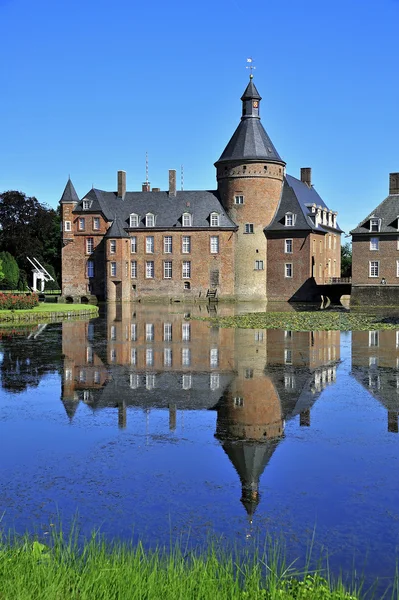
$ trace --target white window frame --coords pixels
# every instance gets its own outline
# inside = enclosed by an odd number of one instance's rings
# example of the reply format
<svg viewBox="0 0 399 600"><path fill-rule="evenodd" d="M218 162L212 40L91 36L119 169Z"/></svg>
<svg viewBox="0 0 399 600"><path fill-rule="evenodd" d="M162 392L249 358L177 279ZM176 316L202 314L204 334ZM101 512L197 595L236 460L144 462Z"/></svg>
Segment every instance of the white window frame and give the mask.
<svg viewBox="0 0 399 600"><path fill-rule="evenodd" d="M139 225L139 215L135 213L131 213L129 219L129 224L131 228L140 226Z"/></svg>
<svg viewBox="0 0 399 600"><path fill-rule="evenodd" d="M378 218L370 218L370 232L379 232L380 230L380 219Z"/></svg>
<svg viewBox="0 0 399 600"><path fill-rule="evenodd" d="M243 205L244 203L244 196L239 194L234 196L234 204L239 205Z"/></svg>
<svg viewBox="0 0 399 600"><path fill-rule="evenodd" d="M172 279L172 261L164 261L163 266L163 275L164 279Z"/></svg>
<svg viewBox="0 0 399 600"><path fill-rule="evenodd" d="M379 347L379 331L377 330L370 330L369 333L369 347Z"/></svg>
<svg viewBox="0 0 399 600"><path fill-rule="evenodd" d="M98 217L93 217L93 230L97 231L100 230L100 218Z"/></svg>
<svg viewBox="0 0 399 600"><path fill-rule="evenodd" d="M379 270L380 265L380 261L369 261L369 277L374 278L378 278L380 269Z"/></svg>
<svg viewBox="0 0 399 600"><path fill-rule="evenodd" d="M185 227L191 227L192 225L192 216L190 213L186 212L182 214L182 226Z"/></svg>
<svg viewBox="0 0 399 600"><path fill-rule="evenodd" d="M289 239L285 239L285 253L292 254L293 252L293 239L291 238L287 238Z"/></svg>
<svg viewBox="0 0 399 600"><path fill-rule="evenodd" d="M131 253L137 253L137 236L133 236L129 239L131 239Z"/></svg>
<svg viewBox="0 0 399 600"><path fill-rule="evenodd" d="M154 275L155 271L154 261L146 261L146 270L145 275L146 279L154 279Z"/></svg>
<svg viewBox="0 0 399 600"><path fill-rule="evenodd" d="M397 260L396 263L396 277L399 277L399 260Z"/></svg>
<svg viewBox="0 0 399 600"><path fill-rule="evenodd" d="M191 389L192 385L192 375L190 374L183 374L182 377L182 388L183 390L187 390Z"/></svg>
<svg viewBox="0 0 399 600"><path fill-rule="evenodd" d="M245 223L245 227L244 232L246 234L253 234L254 232L254 224L252 223Z"/></svg>
<svg viewBox="0 0 399 600"><path fill-rule="evenodd" d="M92 260L88 260L87 263L86 271L88 279L89 278L94 278L94 261Z"/></svg>
<svg viewBox="0 0 399 600"><path fill-rule="evenodd" d="M213 368L217 368L219 365L219 353L218 348L211 348L210 351L210 367Z"/></svg>
<svg viewBox="0 0 399 600"><path fill-rule="evenodd" d="M85 242L86 250L86 254L92 254L94 251L94 238L92 237L87 237Z"/></svg>
<svg viewBox="0 0 399 600"><path fill-rule="evenodd" d="M80 217L79 219L78 217L78 230L81 231L85 231L85 219L84 217Z"/></svg>
<svg viewBox="0 0 399 600"><path fill-rule="evenodd" d="M116 240L110 240L109 242L110 254L115 254L116 252Z"/></svg>
<svg viewBox="0 0 399 600"><path fill-rule="evenodd" d="M213 254L218 254L219 252L219 236L211 236L210 239L210 253Z"/></svg>
<svg viewBox="0 0 399 600"><path fill-rule="evenodd" d="M220 377L219 373L211 373L210 376L210 380L209 384L211 391L214 391L220 387Z"/></svg>
<svg viewBox="0 0 399 600"><path fill-rule="evenodd" d="M137 323L131 323L130 333L130 337L131 341L137 341Z"/></svg>
<svg viewBox="0 0 399 600"><path fill-rule="evenodd" d="M172 323L164 323L163 328L163 340L167 342L172 341L173 334Z"/></svg>
<svg viewBox="0 0 399 600"><path fill-rule="evenodd" d="M83 200L82 203L82 209L85 210L89 210L91 205L91 201L89 200Z"/></svg>
<svg viewBox="0 0 399 600"><path fill-rule="evenodd" d="M136 279L137 277L137 262L136 260L132 260L131 263L131 277L132 279Z"/></svg>
<svg viewBox="0 0 399 600"><path fill-rule="evenodd" d="M166 367L172 367L173 361L173 359L172 348L168 347L164 347L163 358L163 366Z"/></svg>
<svg viewBox="0 0 399 600"><path fill-rule="evenodd" d="M379 238L377 237L371 237L370 240L370 251L378 251L379 249Z"/></svg>
<svg viewBox="0 0 399 600"><path fill-rule="evenodd" d="M182 239L182 253L185 254L190 254L191 252L191 236L183 236Z"/></svg>
<svg viewBox="0 0 399 600"><path fill-rule="evenodd" d="M152 213L147 213L145 219L146 223L146 227L154 227L155 225L155 215Z"/></svg>
<svg viewBox="0 0 399 600"><path fill-rule="evenodd" d="M173 240L172 236L164 236L163 241L163 250L165 254L171 254L173 251Z"/></svg>
<svg viewBox="0 0 399 600"><path fill-rule="evenodd" d="M115 277L117 273L117 263L113 261L113 262L110 263L110 273L111 277Z"/></svg>
<svg viewBox="0 0 399 600"><path fill-rule="evenodd" d="M264 261L262 260L255 260L255 263L254 270L264 270Z"/></svg>
<svg viewBox="0 0 399 600"><path fill-rule="evenodd" d="M147 349L146 347L146 366L153 366L154 362L154 351L152 347L148 347ZM147 387L147 376L150 374L146 374L146 388L149 389L151 389Z"/></svg>
<svg viewBox="0 0 399 600"><path fill-rule="evenodd" d="M182 278L185 279L190 279L191 277L191 261L183 261L182 266Z"/></svg>
<svg viewBox="0 0 399 600"><path fill-rule="evenodd" d="M294 226L294 214L290 212L287 212L285 215L285 226L292 227L290 226Z"/></svg>
<svg viewBox="0 0 399 600"><path fill-rule="evenodd" d="M155 328L153 323L146 323L145 327L146 335L146 341L154 341L155 335Z"/></svg>
<svg viewBox="0 0 399 600"><path fill-rule="evenodd" d="M183 367L190 367L191 365L191 349L187 347L183 347L181 350L181 363Z"/></svg>
<svg viewBox="0 0 399 600"><path fill-rule="evenodd" d="M71 221L64 221L64 231L67 232L71 232L72 230L72 226Z"/></svg>
<svg viewBox="0 0 399 600"><path fill-rule="evenodd" d="M146 253L149 254L153 254L154 252L154 236L147 236L146 239Z"/></svg>
<svg viewBox="0 0 399 600"><path fill-rule="evenodd" d="M210 226L213 227L219 227L220 219L219 214L215 212L212 212L210 216Z"/></svg>
<svg viewBox="0 0 399 600"><path fill-rule="evenodd" d="M293 276L293 263L285 263L285 268L284 275L285 273L285 278L292 278Z"/></svg>
<svg viewBox="0 0 399 600"><path fill-rule="evenodd" d="M187 342L191 341L191 324L189 323L182 323L182 341Z"/></svg>

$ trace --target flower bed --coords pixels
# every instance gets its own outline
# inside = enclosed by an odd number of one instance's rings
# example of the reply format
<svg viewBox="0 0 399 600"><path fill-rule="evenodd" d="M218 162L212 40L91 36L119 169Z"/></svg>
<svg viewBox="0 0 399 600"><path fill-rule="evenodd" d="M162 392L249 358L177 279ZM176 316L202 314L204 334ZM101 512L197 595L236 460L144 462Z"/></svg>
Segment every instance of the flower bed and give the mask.
<svg viewBox="0 0 399 600"><path fill-rule="evenodd" d="M0 293L0 310L16 310L31 309L39 305L39 299L37 294L31 294L27 295L23 294L8 294Z"/></svg>

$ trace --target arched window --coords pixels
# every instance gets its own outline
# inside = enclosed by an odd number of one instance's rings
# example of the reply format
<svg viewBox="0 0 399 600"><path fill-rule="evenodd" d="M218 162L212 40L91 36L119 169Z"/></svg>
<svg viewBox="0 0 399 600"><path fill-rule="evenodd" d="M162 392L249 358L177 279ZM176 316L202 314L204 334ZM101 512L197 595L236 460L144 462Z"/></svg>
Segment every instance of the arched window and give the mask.
<svg viewBox="0 0 399 600"><path fill-rule="evenodd" d="M146 216L146 227L154 227L155 223L155 218L154 214L150 213L147 213Z"/></svg>
<svg viewBox="0 0 399 600"><path fill-rule="evenodd" d="M183 213L182 218L182 223L183 227L190 227L192 224L192 215L189 213Z"/></svg>
<svg viewBox="0 0 399 600"><path fill-rule="evenodd" d="M131 214L130 215L130 227L138 227L139 223L139 218L137 214L133 213Z"/></svg>
<svg viewBox="0 0 399 600"><path fill-rule="evenodd" d="M212 227L216 227L219 226L219 214L215 212L212 212L210 216L210 224Z"/></svg>

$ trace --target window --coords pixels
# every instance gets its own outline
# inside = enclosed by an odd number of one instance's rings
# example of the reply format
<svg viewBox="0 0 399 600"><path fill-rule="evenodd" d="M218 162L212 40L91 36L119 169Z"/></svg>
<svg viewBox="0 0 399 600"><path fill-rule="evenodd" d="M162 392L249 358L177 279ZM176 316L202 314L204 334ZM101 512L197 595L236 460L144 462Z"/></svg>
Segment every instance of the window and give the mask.
<svg viewBox="0 0 399 600"><path fill-rule="evenodd" d="M372 277L379 277L379 261L370 261L369 264L369 276Z"/></svg>
<svg viewBox="0 0 399 600"><path fill-rule="evenodd" d="M292 350L290 349L284 349L284 363L290 365L292 364Z"/></svg>
<svg viewBox="0 0 399 600"><path fill-rule="evenodd" d="M219 214L215 213L211 213L210 218L210 224L212 227L216 227L219 226Z"/></svg>
<svg viewBox="0 0 399 600"><path fill-rule="evenodd" d="M191 276L191 262L189 261L183 261L182 268L182 278L187 279L189 279Z"/></svg>
<svg viewBox="0 0 399 600"><path fill-rule="evenodd" d="M164 279L171 279L172 277L172 261L164 261Z"/></svg>
<svg viewBox="0 0 399 600"><path fill-rule="evenodd" d="M146 238L146 253L153 253L154 251L154 238L153 236L149 236L147 237Z"/></svg>
<svg viewBox="0 0 399 600"><path fill-rule="evenodd" d="M262 342L264 339L264 332L262 331L255 331L254 336L255 343L256 342Z"/></svg>
<svg viewBox="0 0 399 600"><path fill-rule="evenodd" d="M182 366L186 366L187 367L191 365L191 352L190 348L182 348Z"/></svg>
<svg viewBox="0 0 399 600"><path fill-rule="evenodd" d="M337 237L335 234L333 237L333 246L334 250L336 250L337 244Z"/></svg>
<svg viewBox="0 0 399 600"><path fill-rule="evenodd" d="M191 236L183 236L182 239L182 253L190 253L191 251Z"/></svg>
<svg viewBox="0 0 399 600"><path fill-rule="evenodd" d="M78 221L78 230L80 231L84 231L85 229L85 218L79 218Z"/></svg>
<svg viewBox="0 0 399 600"><path fill-rule="evenodd" d="M89 254L93 253L94 249L94 238L90 237L88 238L86 238L86 253Z"/></svg>
<svg viewBox="0 0 399 600"><path fill-rule="evenodd" d="M254 232L254 225L251 223L246 223L245 226L245 233L248 234L253 234Z"/></svg>
<svg viewBox="0 0 399 600"><path fill-rule="evenodd" d="M293 334L292 330L285 330L284 333L284 338L287 340L292 340L293 336Z"/></svg>
<svg viewBox="0 0 399 600"><path fill-rule="evenodd" d="M153 278L154 278L154 261L146 261L146 278L150 279Z"/></svg>
<svg viewBox="0 0 399 600"><path fill-rule="evenodd" d="M163 333L163 337L164 341L172 341L172 324L170 323L164 323Z"/></svg>
<svg viewBox="0 0 399 600"><path fill-rule="evenodd" d="M244 405L244 398L239 396L237 396L233 398L233 403L235 407L243 407Z"/></svg>
<svg viewBox="0 0 399 600"><path fill-rule="evenodd" d="M154 324L150 323L146 323L146 341L154 341Z"/></svg>
<svg viewBox="0 0 399 600"><path fill-rule="evenodd" d="M149 213L146 216L146 227L154 227L155 223L155 218L153 214Z"/></svg>
<svg viewBox="0 0 399 600"><path fill-rule="evenodd" d="M137 238L136 236L132 236L131 241L131 253L137 253Z"/></svg>
<svg viewBox="0 0 399 600"><path fill-rule="evenodd" d="M190 282L186 282L188 281L184 282L184 289L189 290L190 290Z"/></svg>
<svg viewBox="0 0 399 600"><path fill-rule="evenodd" d="M116 252L116 240L110 240L110 254L115 254Z"/></svg>
<svg viewBox="0 0 399 600"><path fill-rule="evenodd" d="M379 331L375 330L371 330L373 331L369 331L369 347L378 347L379 345Z"/></svg>
<svg viewBox="0 0 399 600"><path fill-rule="evenodd" d="M210 367L214 368L218 366L219 363L218 348L213 348L211 349L210 350Z"/></svg>
<svg viewBox="0 0 399 600"><path fill-rule="evenodd" d="M285 266L285 277L287 278L291 278L293 275L293 267L292 263L286 263Z"/></svg>
<svg viewBox="0 0 399 600"><path fill-rule="evenodd" d="M291 213L286 213L285 216L285 226L293 226L294 224L294 215Z"/></svg>
<svg viewBox="0 0 399 600"><path fill-rule="evenodd" d="M137 374L130 374L130 388L133 389L138 389L140 385L140 376Z"/></svg>
<svg viewBox="0 0 399 600"><path fill-rule="evenodd" d="M182 323L182 341L186 341L186 342L191 340L191 328L190 323Z"/></svg>
<svg viewBox="0 0 399 600"><path fill-rule="evenodd" d="M95 384L99 384L100 382L100 372L95 370L93 379Z"/></svg>
<svg viewBox="0 0 399 600"><path fill-rule="evenodd" d="M116 341L116 329L115 325L112 325L110 328L110 338L112 341Z"/></svg>
<svg viewBox="0 0 399 600"><path fill-rule="evenodd" d="M165 236L164 239L164 253L172 253L172 236Z"/></svg>
<svg viewBox="0 0 399 600"><path fill-rule="evenodd" d="M64 224L64 231L69 232L70 232L72 228L71 227L71 221L65 221Z"/></svg>
<svg viewBox="0 0 399 600"><path fill-rule="evenodd" d="M329 235L328 236L328 248L331 249L331 237L333 236Z"/></svg>
<svg viewBox="0 0 399 600"><path fill-rule="evenodd" d="M131 278L137 278L137 261L131 261Z"/></svg>
<svg viewBox="0 0 399 600"><path fill-rule="evenodd" d="M399 260L397 260L396 263L396 277L399 277Z"/></svg>
<svg viewBox="0 0 399 600"><path fill-rule="evenodd" d="M88 210L90 208L91 202L88 200L83 200L82 205L83 210Z"/></svg>
<svg viewBox="0 0 399 600"><path fill-rule="evenodd" d="M285 253L292 253L293 251L293 240L291 239L286 239L285 242Z"/></svg>
<svg viewBox="0 0 399 600"><path fill-rule="evenodd" d="M378 232L380 228L379 226L380 222L381 221L377 218L371 218L370 221L370 231L373 232Z"/></svg>
<svg viewBox="0 0 399 600"><path fill-rule="evenodd" d="M163 363L165 367L171 367L172 365L172 349L167 347L165 349L164 347L164 352Z"/></svg>
<svg viewBox="0 0 399 600"><path fill-rule="evenodd" d="M138 227L139 225L139 218L137 214L133 213L131 214L130 215L130 227Z"/></svg>
<svg viewBox="0 0 399 600"><path fill-rule="evenodd" d="M210 239L210 251L212 254L216 254L219 253L219 236L211 236Z"/></svg>
<svg viewBox="0 0 399 600"><path fill-rule="evenodd" d="M370 250L376 251L374 250L379 250L379 238L375 237L371 237L373 238L370 238Z"/></svg>
<svg viewBox="0 0 399 600"><path fill-rule="evenodd" d="M130 363L132 366L136 366L137 364L137 349L135 348L131 348L131 352Z"/></svg>
<svg viewBox="0 0 399 600"><path fill-rule="evenodd" d="M93 278L94 276L94 261L90 260L88 260L87 263L87 277L89 278Z"/></svg>
<svg viewBox="0 0 399 600"><path fill-rule="evenodd" d="M191 374L186 374L182 375L182 389L185 390L191 389L192 385L192 378Z"/></svg>
<svg viewBox="0 0 399 600"><path fill-rule="evenodd" d="M99 230L100 228L100 218L96 217L94 217L93 220L93 230Z"/></svg>
<svg viewBox="0 0 399 600"><path fill-rule="evenodd" d="M264 270L264 261L262 260L255 260L255 270Z"/></svg>
<svg viewBox="0 0 399 600"><path fill-rule="evenodd" d="M110 265L110 273L112 277L115 277L116 275L116 262L111 262Z"/></svg>
<svg viewBox="0 0 399 600"><path fill-rule="evenodd" d="M154 359L154 355L153 348L146 348L146 366L153 366Z"/></svg>
<svg viewBox="0 0 399 600"><path fill-rule="evenodd" d="M214 391L220 387L220 377L218 373L211 373L210 376L210 387L211 391Z"/></svg>
<svg viewBox="0 0 399 600"><path fill-rule="evenodd" d="M183 227L188 227L192 225L192 215L189 213L183 213L182 218L182 223Z"/></svg>
<svg viewBox="0 0 399 600"><path fill-rule="evenodd" d="M236 195L234 198L234 203L237 204L241 205L244 204L244 196L242 195Z"/></svg>
<svg viewBox="0 0 399 600"><path fill-rule="evenodd" d="M133 341L137 341L137 325L136 323L132 323L131 326L131 340Z"/></svg>

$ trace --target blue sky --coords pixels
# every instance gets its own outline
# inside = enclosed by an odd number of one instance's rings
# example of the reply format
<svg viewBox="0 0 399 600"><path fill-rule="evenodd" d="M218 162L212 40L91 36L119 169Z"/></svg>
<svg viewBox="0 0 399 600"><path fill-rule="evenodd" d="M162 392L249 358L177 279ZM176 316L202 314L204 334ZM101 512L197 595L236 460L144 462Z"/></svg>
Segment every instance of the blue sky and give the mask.
<svg viewBox="0 0 399 600"><path fill-rule="evenodd" d="M80 197L92 187L115 190L117 169L127 170L127 189L138 190L145 178L145 154L148 150L150 184L166 189L169 169L184 166L184 189L214 189L216 185L214 165L239 122L241 111L240 97L247 84L246 58L253 55L256 68L254 81L262 97L261 120L287 167L287 172L297 177L301 166L312 166L314 187L331 208L338 211L340 225L347 233L388 194L388 173L399 171L398 66L397 25L399 18L399 0L299 0L243 2L236 0L204 0L200 3L169 1L138 2L125 0L0 0L1 57L0 62L0 191L18 189L56 207L69 173Z"/></svg>

